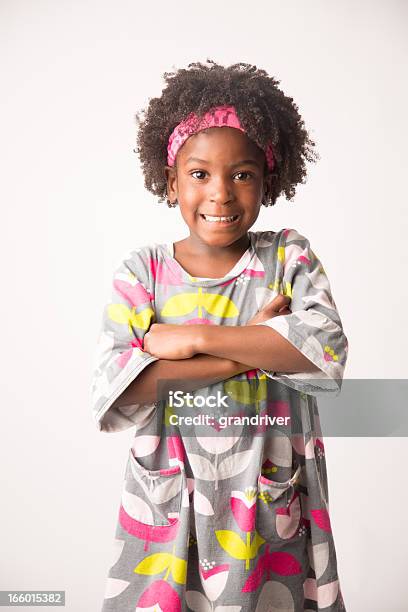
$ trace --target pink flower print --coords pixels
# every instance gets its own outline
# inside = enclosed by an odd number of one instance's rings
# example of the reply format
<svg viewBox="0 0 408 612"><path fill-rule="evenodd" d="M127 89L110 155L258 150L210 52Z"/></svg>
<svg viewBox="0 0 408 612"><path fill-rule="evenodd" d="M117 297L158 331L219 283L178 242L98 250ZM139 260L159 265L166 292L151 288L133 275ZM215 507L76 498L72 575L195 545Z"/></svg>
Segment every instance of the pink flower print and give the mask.
<svg viewBox="0 0 408 612"><path fill-rule="evenodd" d="M256 503L257 495L257 489L254 487L247 487L244 492L236 490L231 492L230 504L235 519L241 530L245 532L252 532L255 528Z"/></svg>
<svg viewBox="0 0 408 612"><path fill-rule="evenodd" d="M256 378L257 378L258 372L258 370L257 369L253 369L245 372L247 379L250 380Z"/></svg>
<svg viewBox="0 0 408 612"><path fill-rule="evenodd" d="M258 558L254 569L249 576L242 589L242 592L253 592L258 589L264 577L268 580L273 580L272 572L281 576L288 576L300 574L302 571L302 567L298 560L291 554L281 551L269 552L269 544L266 544L264 551Z"/></svg>
<svg viewBox="0 0 408 612"><path fill-rule="evenodd" d="M144 610L159 612L181 612L182 608L180 599L174 588L165 580L157 580L150 585L142 594L137 603L136 612L141 612Z"/></svg>
<svg viewBox="0 0 408 612"><path fill-rule="evenodd" d="M265 554L261 554L263 555L258 556L255 567L249 575L244 585L241 590L245 593L246 592L252 592L256 591L261 583L263 578L267 571L265 560Z"/></svg>
<svg viewBox="0 0 408 612"><path fill-rule="evenodd" d="M251 278L264 278L265 274L265 270L263 264L256 255L252 262L251 267L247 267L236 279L236 283L238 284L240 283L245 285Z"/></svg>
<svg viewBox="0 0 408 612"><path fill-rule="evenodd" d="M154 300L154 298L141 282L137 281L133 283L126 280L115 279L113 283L115 290L127 300L132 306L136 307L141 306ZM129 277L130 281L132 280L131 274Z"/></svg>
<svg viewBox="0 0 408 612"><path fill-rule="evenodd" d="M130 359L133 352L133 351L134 350L130 349L126 351L125 351L118 356L116 360L117 365L122 369L124 368Z"/></svg>
<svg viewBox="0 0 408 612"><path fill-rule="evenodd" d="M145 541L144 550L148 551L150 542L160 542L160 543L172 541L176 538L179 527L179 519L174 517L169 517L169 525L163 525L157 526L151 525L133 518L127 514L122 505L120 505L119 522L124 530L131 535Z"/></svg>
<svg viewBox="0 0 408 612"><path fill-rule="evenodd" d="M294 244L290 244L285 247L285 259L283 269L285 277L291 267L295 267L299 265L305 265L309 266L311 262L309 255L309 250L306 246L303 250L301 246Z"/></svg>
<svg viewBox="0 0 408 612"><path fill-rule="evenodd" d="M263 265L259 258L255 255L252 261L250 266L246 267L244 271L235 278L235 283L244 285L252 278L264 278L265 274L265 270Z"/></svg>
<svg viewBox="0 0 408 612"><path fill-rule="evenodd" d="M327 533L331 533L331 525L329 516L328 511L324 508L320 509L315 509L310 511L314 521L319 528Z"/></svg>
<svg viewBox="0 0 408 612"><path fill-rule="evenodd" d="M276 527L278 535L283 539L288 539L294 536L298 530L301 518L300 495L296 492L289 503L286 507L281 507L276 509Z"/></svg>
<svg viewBox="0 0 408 612"><path fill-rule="evenodd" d="M133 353L133 348L139 349L143 351L143 341L135 337L129 344L132 348L127 350L122 353L121 352L115 361L122 370L126 365L130 359Z"/></svg>
<svg viewBox="0 0 408 612"><path fill-rule="evenodd" d="M131 535L145 541L144 550L148 550L150 542L158 542L162 543L172 541L176 538L179 528L179 517L168 515L169 525L154 525L154 520L153 513L149 505L141 498L123 489L119 513L119 521L123 529Z"/></svg>
<svg viewBox="0 0 408 612"><path fill-rule="evenodd" d="M283 417L290 417L291 415L289 402L284 400L275 400L268 403L268 413L270 416Z"/></svg>
<svg viewBox="0 0 408 612"><path fill-rule="evenodd" d="M229 564L215 565L215 561L208 561L207 559L199 560L200 565L199 569L201 582L202 582L203 588L209 600L213 603L220 596L224 589L226 584L229 572Z"/></svg>
<svg viewBox="0 0 408 612"><path fill-rule="evenodd" d="M152 258L149 258L148 263L154 279L156 283L164 285L164 294L167 295L169 285L175 285L177 286L182 285L182 271L177 262L174 260L167 258L162 262Z"/></svg>
<svg viewBox="0 0 408 612"><path fill-rule="evenodd" d="M286 552L280 551L270 553L266 558L267 560L267 565L268 569L277 574L283 576L287 576L294 575L298 574L302 572L302 567L298 560L291 554Z"/></svg>
<svg viewBox="0 0 408 612"><path fill-rule="evenodd" d="M297 260L297 261L301 263L306 263L304 264L309 265L311 264L311 260L306 256L304 255L300 255Z"/></svg>
<svg viewBox="0 0 408 612"><path fill-rule="evenodd" d="M235 283L236 279L236 277L235 277L233 278L232 278L228 280L221 284L219 285L222 287L230 285L231 283Z"/></svg>
<svg viewBox="0 0 408 612"><path fill-rule="evenodd" d="M167 436L167 445L169 460L169 465L184 465L185 459L185 449L182 440L180 436Z"/></svg>
<svg viewBox="0 0 408 612"><path fill-rule="evenodd" d="M323 441L319 438L317 438L315 442L315 449L317 456L321 459L323 456L324 458L324 446Z"/></svg>
<svg viewBox="0 0 408 612"><path fill-rule="evenodd" d="M259 278L263 278L265 275L265 270L263 265L259 258L255 255L251 262L251 265L244 270L243 275L248 278L256 277Z"/></svg>

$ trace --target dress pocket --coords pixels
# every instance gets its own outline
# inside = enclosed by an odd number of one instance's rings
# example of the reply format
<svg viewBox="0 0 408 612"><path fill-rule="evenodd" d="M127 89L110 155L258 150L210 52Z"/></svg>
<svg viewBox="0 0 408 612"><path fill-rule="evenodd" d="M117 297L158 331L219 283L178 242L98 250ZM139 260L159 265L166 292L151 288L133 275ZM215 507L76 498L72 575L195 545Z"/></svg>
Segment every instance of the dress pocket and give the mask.
<svg viewBox="0 0 408 612"><path fill-rule="evenodd" d="M162 542L173 540L177 532L181 508L183 490L185 486L185 477L180 465L156 470L150 470L141 465L135 456L132 447L129 453L121 502L120 515L120 522L125 531L140 538L153 541Z"/></svg>
<svg viewBox="0 0 408 612"><path fill-rule="evenodd" d="M283 482L274 481L266 477L260 473L258 477L258 488L256 522L256 528L258 532L266 541L281 542L283 543L294 538L298 531L301 519L301 513L300 496L298 490L297 491L302 467L299 465L291 478Z"/></svg>

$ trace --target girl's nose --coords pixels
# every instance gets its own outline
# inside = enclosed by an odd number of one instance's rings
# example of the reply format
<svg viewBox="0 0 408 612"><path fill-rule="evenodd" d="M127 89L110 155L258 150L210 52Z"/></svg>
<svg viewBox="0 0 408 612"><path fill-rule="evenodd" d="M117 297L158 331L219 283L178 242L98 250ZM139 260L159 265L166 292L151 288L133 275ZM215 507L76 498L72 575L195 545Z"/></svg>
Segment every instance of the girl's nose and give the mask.
<svg viewBox="0 0 408 612"><path fill-rule="evenodd" d="M211 201L217 204L223 204L228 202L234 199L234 194L232 189L230 185L225 181L217 181L212 184L210 190L210 201Z"/></svg>

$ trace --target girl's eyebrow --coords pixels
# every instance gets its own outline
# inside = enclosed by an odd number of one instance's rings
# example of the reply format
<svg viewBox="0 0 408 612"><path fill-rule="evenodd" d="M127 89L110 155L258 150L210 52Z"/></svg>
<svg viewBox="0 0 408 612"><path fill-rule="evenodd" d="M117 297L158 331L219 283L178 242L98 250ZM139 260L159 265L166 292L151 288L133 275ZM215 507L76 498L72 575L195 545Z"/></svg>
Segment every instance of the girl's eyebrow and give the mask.
<svg viewBox="0 0 408 612"><path fill-rule="evenodd" d="M248 165L252 165L258 167L259 167L259 163L252 159L246 159L229 165L232 167L245 164ZM191 162L206 164L211 163L207 161L196 157L190 157L186 159L186 163Z"/></svg>

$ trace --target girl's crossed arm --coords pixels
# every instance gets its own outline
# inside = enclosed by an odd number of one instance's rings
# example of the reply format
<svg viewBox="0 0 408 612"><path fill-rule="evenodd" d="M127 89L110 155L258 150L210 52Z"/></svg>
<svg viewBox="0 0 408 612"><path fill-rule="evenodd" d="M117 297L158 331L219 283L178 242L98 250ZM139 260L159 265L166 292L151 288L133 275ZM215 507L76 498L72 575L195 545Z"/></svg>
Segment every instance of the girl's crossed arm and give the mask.
<svg viewBox="0 0 408 612"><path fill-rule="evenodd" d="M183 359L202 353L241 362L263 371L269 376L299 390L312 393L340 390L347 356L348 343L331 291L330 284L320 261L310 247L309 240L294 230L288 230L285 245L284 272L282 282L285 294L291 301L291 311L283 316L276 317L272 303L266 307L262 320L252 321L241 327L225 326L185 326L161 324L153 324L146 336L148 352L164 359Z"/></svg>
<svg viewBox="0 0 408 612"><path fill-rule="evenodd" d="M187 392L192 391L222 381L254 368L245 362L241 362L222 355L212 355L203 350L198 351L190 349L197 341L199 333L204 326L198 325L177 325L153 324L144 338L144 349L159 358L157 362L151 364L139 375L120 396L114 406L120 405L122 410L127 405L133 405L136 400L141 403L148 403L160 400L157 380L177 381L177 389ZM287 306L289 299L279 295L249 321L247 325L254 325L268 319L273 316L280 316L289 312ZM226 329L220 326L211 326L216 330ZM163 385L163 399L166 395L166 389ZM195 328L192 334L191 329Z"/></svg>
<svg viewBox="0 0 408 612"><path fill-rule="evenodd" d="M236 362L245 363L254 368L286 372L307 372L316 371L320 369L287 340L274 330L264 326L258 327L258 321L254 321L244 326L209 326L195 325L153 324L145 337L145 347L148 352L162 360L186 360L198 354L228 359ZM262 321L277 316L275 302L271 302L262 311Z"/></svg>

